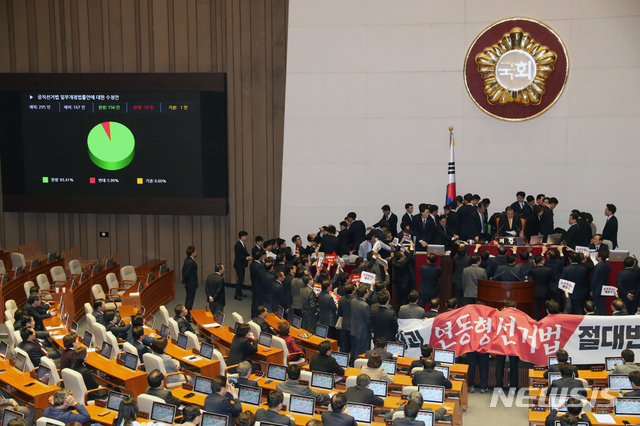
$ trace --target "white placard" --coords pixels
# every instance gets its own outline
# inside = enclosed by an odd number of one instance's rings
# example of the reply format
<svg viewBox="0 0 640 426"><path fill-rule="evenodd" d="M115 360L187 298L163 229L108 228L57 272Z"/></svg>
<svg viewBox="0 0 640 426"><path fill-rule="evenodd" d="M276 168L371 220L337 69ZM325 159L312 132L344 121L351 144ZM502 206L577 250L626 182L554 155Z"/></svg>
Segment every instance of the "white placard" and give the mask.
<svg viewBox="0 0 640 426"><path fill-rule="evenodd" d="M615 296L617 289L617 287L613 286L604 286L602 287L601 296Z"/></svg>
<svg viewBox="0 0 640 426"><path fill-rule="evenodd" d="M395 237L392 242L392 245L398 245L399 241L397 237Z"/></svg>
<svg viewBox="0 0 640 426"><path fill-rule="evenodd" d="M376 278L376 274L375 273L367 272L362 272L360 278L360 283L367 284L369 284L375 282Z"/></svg>
<svg viewBox="0 0 640 426"><path fill-rule="evenodd" d="M573 291L575 286L575 282L572 282L564 279L560 279L558 283L558 289L563 290L567 290L570 295Z"/></svg>
<svg viewBox="0 0 640 426"><path fill-rule="evenodd" d="M381 246L381 242L379 240L375 242L372 248L372 250L378 252L380 250Z"/></svg>
<svg viewBox="0 0 640 426"><path fill-rule="evenodd" d="M588 254L589 252L589 248L584 246L576 246L575 248L575 252Z"/></svg>

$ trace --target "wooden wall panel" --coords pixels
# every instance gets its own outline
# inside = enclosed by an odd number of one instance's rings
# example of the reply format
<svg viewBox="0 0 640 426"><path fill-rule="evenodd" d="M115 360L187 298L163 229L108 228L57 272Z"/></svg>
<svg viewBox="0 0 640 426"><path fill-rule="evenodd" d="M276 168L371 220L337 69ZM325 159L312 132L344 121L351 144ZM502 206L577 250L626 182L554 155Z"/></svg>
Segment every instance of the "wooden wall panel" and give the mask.
<svg viewBox="0 0 640 426"><path fill-rule="evenodd" d="M278 237L282 162L288 0L6 0L0 3L0 72L28 72L37 73L60 72L88 73L153 72L227 72L228 103L229 215L223 216L126 215L49 213L45 214L6 212L0 223L0 243L9 248L38 239L44 251L59 251L79 246L84 257L90 259L101 258L117 251L123 263L140 264L151 259L165 258L179 280L186 247L192 244L198 248L201 281L212 272L216 263L221 262L227 266L227 280L235 282L233 267L233 246L240 230L268 238ZM99 238L100 231L109 231L109 238Z"/></svg>

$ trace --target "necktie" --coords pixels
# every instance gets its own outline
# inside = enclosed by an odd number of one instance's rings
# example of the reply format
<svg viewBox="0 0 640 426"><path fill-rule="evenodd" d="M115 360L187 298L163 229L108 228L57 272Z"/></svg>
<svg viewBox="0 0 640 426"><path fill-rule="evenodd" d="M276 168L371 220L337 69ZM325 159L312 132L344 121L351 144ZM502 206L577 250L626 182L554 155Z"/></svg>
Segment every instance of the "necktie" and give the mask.
<svg viewBox="0 0 640 426"><path fill-rule="evenodd" d="M512 226L512 220L510 217L509 222L509 227L511 230Z"/></svg>
<svg viewBox="0 0 640 426"><path fill-rule="evenodd" d="M444 233L446 234L446 226L443 226Z"/></svg>
<svg viewBox="0 0 640 426"><path fill-rule="evenodd" d="M423 219L422 223L423 221L423 229L426 228L426 219Z"/></svg>
<svg viewBox="0 0 640 426"><path fill-rule="evenodd" d="M485 223L485 219L483 214L480 214L482 229L482 233L486 233Z"/></svg>

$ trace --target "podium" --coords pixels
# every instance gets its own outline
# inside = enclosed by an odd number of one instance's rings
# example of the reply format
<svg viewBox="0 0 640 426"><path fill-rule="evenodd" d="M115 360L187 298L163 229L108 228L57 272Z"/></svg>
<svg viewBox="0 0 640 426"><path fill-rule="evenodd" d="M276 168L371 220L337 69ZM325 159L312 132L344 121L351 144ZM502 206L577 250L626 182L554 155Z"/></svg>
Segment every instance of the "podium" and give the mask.
<svg viewBox="0 0 640 426"><path fill-rule="evenodd" d="M504 301L508 299L514 300L517 304L517 309L521 310L531 317L535 319L535 284L533 281L513 282L504 282L478 279L478 300L485 302L487 306L494 307L500 309L504 307Z"/></svg>

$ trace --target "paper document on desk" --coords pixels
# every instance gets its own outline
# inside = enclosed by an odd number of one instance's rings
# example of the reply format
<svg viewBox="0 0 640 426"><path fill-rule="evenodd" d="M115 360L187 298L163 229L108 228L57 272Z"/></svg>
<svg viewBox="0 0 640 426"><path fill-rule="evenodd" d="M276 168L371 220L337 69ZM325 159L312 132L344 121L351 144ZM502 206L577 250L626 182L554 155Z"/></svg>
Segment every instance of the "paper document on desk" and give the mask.
<svg viewBox="0 0 640 426"><path fill-rule="evenodd" d="M593 416L599 423L604 424L616 424L616 420L609 414L600 414L592 413Z"/></svg>
<svg viewBox="0 0 640 426"><path fill-rule="evenodd" d="M195 355L191 355L181 358L187 361L194 362L198 361L203 360L203 358Z"/></svg>
<svg viewBox="0 0 640 426"><path fill-rule="evenodd" d="M62 329L66 327L63 325L59 325L57 326L52 326L46 327L45 326L46 330L51 330Z"/></svg>
<svg viewBox="0 0 640 426"><path fill-rule="evenodd" d="M96 348L87 348L87 352L95 352L96 350Z"/></svg>
<svg viewBox="0 0 640 426"><path fill-rule="evenodd" d="M212 323L208 324L204 324L203 327L208 328L215 328L220 327L220 324L216 323Z"/></svg>
<svg viewBox="0 0 640 426"><path fill-rule="evenodd" d="M53 338L56 339L60 339L64 338L65 335L59 334L61 335L54 335Z"/></svg>

